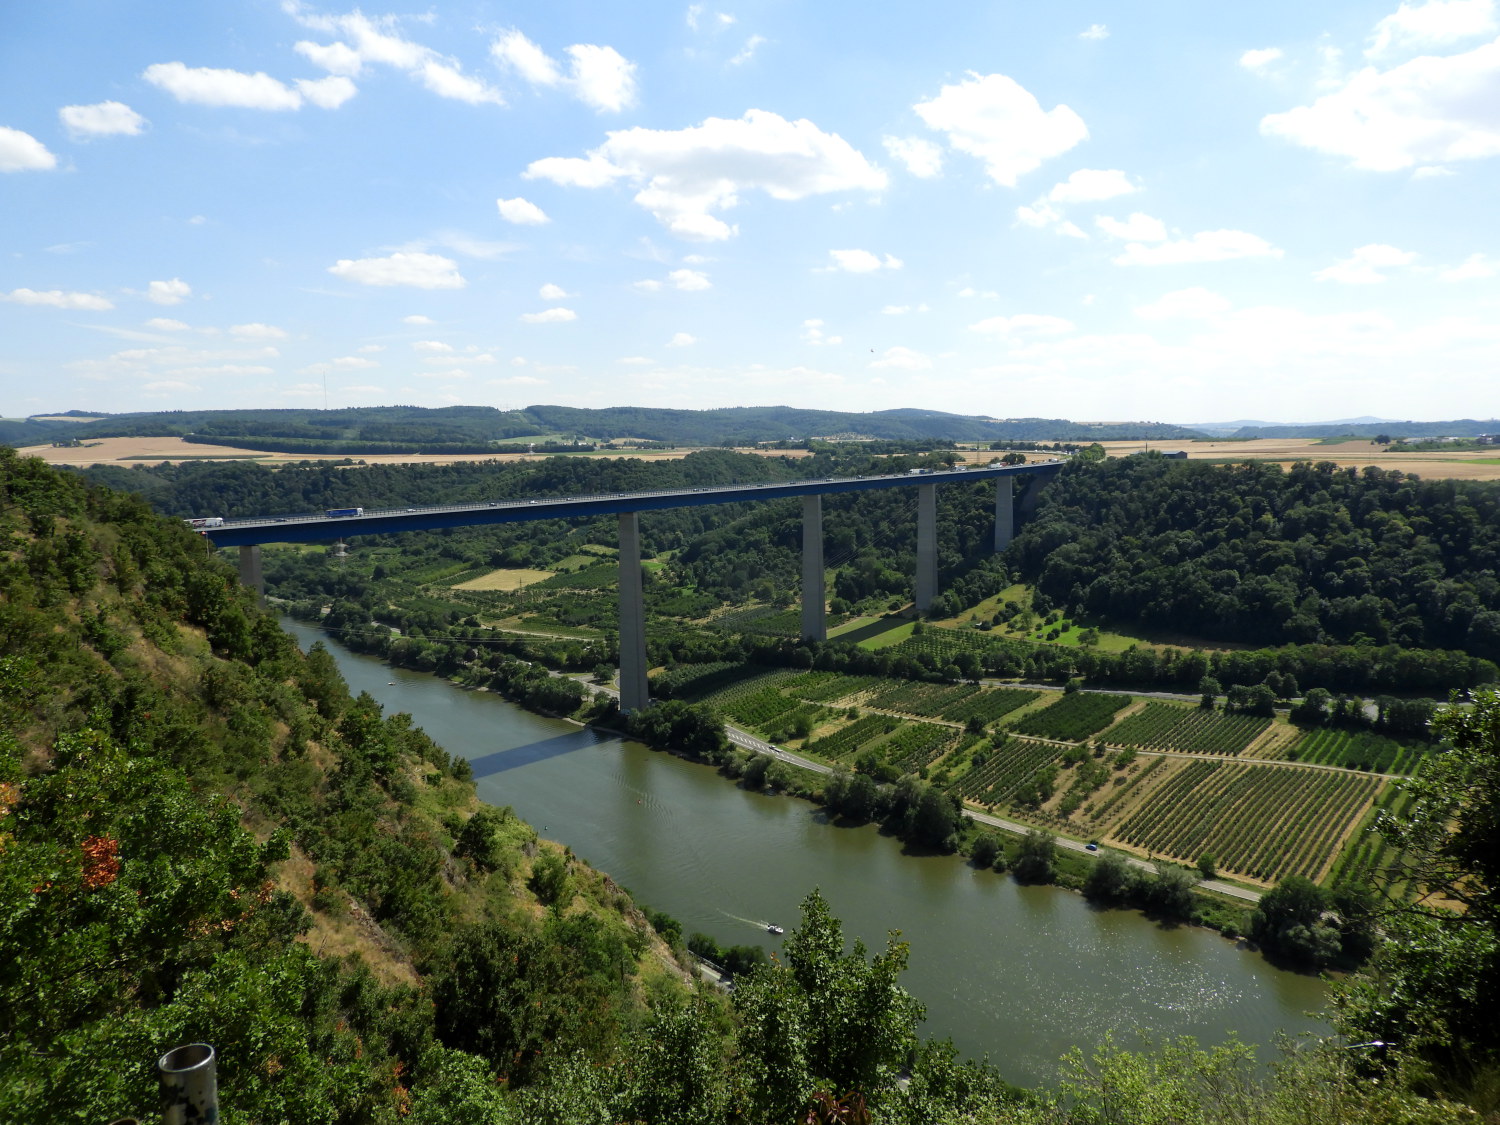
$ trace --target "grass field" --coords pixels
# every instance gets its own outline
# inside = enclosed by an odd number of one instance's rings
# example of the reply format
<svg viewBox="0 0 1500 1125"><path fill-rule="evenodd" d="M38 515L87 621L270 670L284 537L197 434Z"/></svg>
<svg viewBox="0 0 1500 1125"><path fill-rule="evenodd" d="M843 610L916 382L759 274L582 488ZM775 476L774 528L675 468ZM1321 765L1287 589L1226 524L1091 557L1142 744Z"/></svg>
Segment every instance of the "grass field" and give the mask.
<svg viewBox="0 0 1500 1125"><path fill-rule="evenodd" d="M555 571L545 570L500 568L475 578L456 584L451 588L465 590L511 592L544 581L554 575Z"/></svg>

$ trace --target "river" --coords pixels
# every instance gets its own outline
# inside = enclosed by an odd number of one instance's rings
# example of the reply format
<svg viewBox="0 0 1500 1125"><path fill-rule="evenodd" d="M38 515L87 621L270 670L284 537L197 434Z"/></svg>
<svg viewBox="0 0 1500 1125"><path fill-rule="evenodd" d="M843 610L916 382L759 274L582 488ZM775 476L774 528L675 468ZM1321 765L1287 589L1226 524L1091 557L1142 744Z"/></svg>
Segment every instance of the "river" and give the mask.
<svg viewBox="0 0 1500 1125"><path fill-rule="evenodd" d="M1158 1037L1190 1034L1206 1045L1236 1034L1268 1056L1277 1035L1327 1029L1311 1012L1324 1004L1325 987L1318 979L1279 970L1213 932L1189 927L1164 928L1131 911L1094 909L1078 894L1051 887L1026 887L952 857L915 857L873 827L837 828L817 808L799 800L747 792L709 769L622 739L535 715L492 694L462 689L430 675L397 669L345 649L316 629L284 619L303 648L323 639L355 693L366 690L391 712L406 711L449 752L470 759L482 800L512 807L527 821L630 889L639 900L726 944L775 944L765 924L796 925L800 900L814 887L820 887L847 934L878 950L892 928L911 944L910 967L902 982L928 1008L924 1034L950 1037L965 1056L989 1058L1009 1081L1028 1086L1052 1084L1058 1058L1072 1046L1089 1046L1112 1030L1117 1042L1134 1045L1137 1028Z"/></svg>

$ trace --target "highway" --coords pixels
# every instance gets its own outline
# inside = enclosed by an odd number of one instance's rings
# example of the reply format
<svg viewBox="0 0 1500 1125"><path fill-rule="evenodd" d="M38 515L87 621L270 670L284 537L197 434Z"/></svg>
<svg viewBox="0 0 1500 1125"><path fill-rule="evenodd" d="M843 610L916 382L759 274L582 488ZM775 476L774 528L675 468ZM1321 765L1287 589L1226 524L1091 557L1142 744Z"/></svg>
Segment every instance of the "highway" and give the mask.
<svg viewBox="0 0 1500 1125"><path fill-rule="evenodd" d="M892 475L736 484L562 497L507 498L478 503L379 509L364 508L360 515L330 516L325 512L273 515L251 518L224 519L221 525L200 530L216 547L247 546L275 542L328 541L362 535L544 520L593 517L602 515L761 500L997 479L1002 477L1053 476L1064 463L1059 459L1028 464L928 471ZM211 518L215 513L195 513L197 518Z"/></svg>

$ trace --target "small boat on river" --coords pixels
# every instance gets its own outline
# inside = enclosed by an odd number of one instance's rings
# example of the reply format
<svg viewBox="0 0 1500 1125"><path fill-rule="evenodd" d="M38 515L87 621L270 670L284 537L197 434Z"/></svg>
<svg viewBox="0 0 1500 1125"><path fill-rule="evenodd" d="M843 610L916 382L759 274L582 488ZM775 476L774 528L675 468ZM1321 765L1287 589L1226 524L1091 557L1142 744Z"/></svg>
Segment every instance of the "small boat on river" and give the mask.
<svg viewBox="0 0 1500 1125"><path fill-rule="evenodd" d="M766 928L767 934L780 935L784 934L784 930L781 926L773 924L767 924Z"/></svg>

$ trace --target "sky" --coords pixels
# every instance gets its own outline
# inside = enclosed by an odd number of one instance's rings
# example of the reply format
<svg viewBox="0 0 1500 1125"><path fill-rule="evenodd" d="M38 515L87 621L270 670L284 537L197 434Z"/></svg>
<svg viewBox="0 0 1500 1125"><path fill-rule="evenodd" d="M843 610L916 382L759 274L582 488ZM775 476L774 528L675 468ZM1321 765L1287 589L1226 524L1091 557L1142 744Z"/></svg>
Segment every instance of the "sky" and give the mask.
<svg viewBox="0 0 1500 1125"><path fill-rule="evenodd" d="M711 407L777 405L860 411L915 407L989 416L1166 421L1491 418L1500 412L1500 16L1495 0L1337 0L1228 4L932 0L924 5L754 0L695 3L449 0L424 7L352 7L301 0L49 0L0 4L0 413L411 404Z"/></svg>

